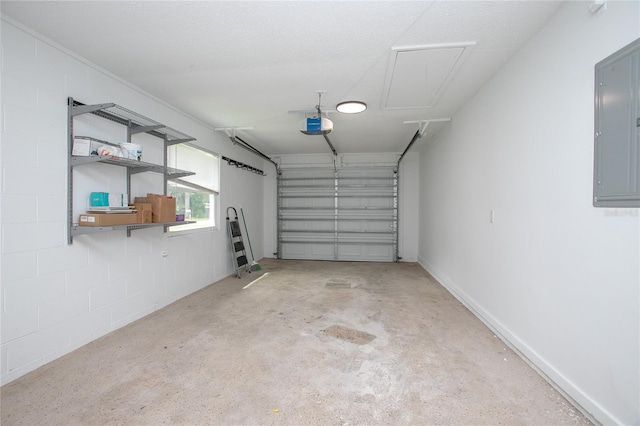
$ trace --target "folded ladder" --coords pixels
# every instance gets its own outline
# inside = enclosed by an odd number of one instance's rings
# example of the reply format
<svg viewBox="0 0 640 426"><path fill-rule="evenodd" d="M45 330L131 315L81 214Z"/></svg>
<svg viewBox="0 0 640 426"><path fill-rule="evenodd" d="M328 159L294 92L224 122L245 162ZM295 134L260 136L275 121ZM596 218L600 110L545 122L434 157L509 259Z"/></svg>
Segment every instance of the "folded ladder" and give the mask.
<svg viewBox="0 0 640 426"><path fill-rule="evenodd" d="M227 231L229 238L233 267L234 265L235 275L239 278L241 278L240 273L240 269L244 266L246 272L251 272L251 270L247 258L236 209L233 207L228 207L226 220L227 222ZM229 209L233 210L235 218L234 220L230 220Z"/></svg>

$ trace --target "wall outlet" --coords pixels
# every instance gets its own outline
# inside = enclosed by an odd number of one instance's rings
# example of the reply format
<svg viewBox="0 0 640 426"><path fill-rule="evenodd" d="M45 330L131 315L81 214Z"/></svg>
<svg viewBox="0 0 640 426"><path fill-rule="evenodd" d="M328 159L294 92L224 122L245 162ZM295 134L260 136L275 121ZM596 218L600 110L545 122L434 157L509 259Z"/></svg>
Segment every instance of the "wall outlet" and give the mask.
<svg viewBox="0 0 640 426"><path fill-rule="evenodd" d="M490 210L489 218L489 222L493 224L495 221L495 212L494 210Z"/></svg>

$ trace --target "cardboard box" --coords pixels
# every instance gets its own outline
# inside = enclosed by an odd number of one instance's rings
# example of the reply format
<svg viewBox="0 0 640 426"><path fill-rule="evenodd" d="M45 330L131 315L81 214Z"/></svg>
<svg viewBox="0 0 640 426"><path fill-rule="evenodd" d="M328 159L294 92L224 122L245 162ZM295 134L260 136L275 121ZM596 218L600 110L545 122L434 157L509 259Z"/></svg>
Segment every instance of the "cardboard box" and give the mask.
<svg viewBox="0 0 640 426"><path fill-rule="evenodd" d="M78 224L80 226L109 226L133 224L137 224L137 213L123 213L113 214L98 213L94 214L80 214Z"/></svg>
<svg viewBox="0 0 640 426"><path fill-rule="evenodd" d="M156 223L175 222L176 216L176 198L170 197L164 195L148 193L146 197L136 197L133 203L150 203L152 206L152 222Z"/></svg>
<svg viewBox="0 0 640 426"><path fill-rule="evenodd" d="M152 205L152 215L154 223L171 222L175 222L176 210L176 199L172 197L168 197L163 195L153 194L147 194L147 197L150 201Z"/></svg>
<svg viewBox="0 0 640 426"><path fill-rule="evenodd" d="M137 211L137 223L152 223L153 218L152 215L152 203L134 203L134 206Z"/></svg>

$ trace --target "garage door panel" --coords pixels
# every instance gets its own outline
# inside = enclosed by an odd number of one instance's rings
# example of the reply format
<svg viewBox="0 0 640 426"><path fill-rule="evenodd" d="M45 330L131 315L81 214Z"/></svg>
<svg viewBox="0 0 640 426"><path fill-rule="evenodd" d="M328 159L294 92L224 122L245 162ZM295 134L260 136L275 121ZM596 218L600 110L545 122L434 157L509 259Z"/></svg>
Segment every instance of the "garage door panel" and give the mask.
<svg viewBox="0 0 640 426"><path fill-rule="evenodd" d="M338 200L338 207L345 209L356 209L377 208L381 209L384 208L389 210L393 209L393 200L390 198L343 198Z"/></svg>
<svg viewBox="0 0 640 426"><path fill-rule="evenodd" d="M284 259L294 259L317 260L334 260L334 248L333 244L288 243L282 244L283 256Z"/></svg>
<svg viewBox="0 0 640 426"><path fill-rule="evenodd" d="M282 207L287 209L300 208L304 209L305 208L317 209L328 208L334 208L334 198L323 197L325 198L287 198L283 200Z"/></svg>
<svg viewBox="0 0 640 426"><path fill-rule="evenodd" d="M278 181L278 231L279 257L287 259L317 259L375 261L397 261L397 176L395 170L389 167L369 167L348 169L281 169Z"/></svg>
<svg viewBox="0 0 640 426"><path fill-rule="evenodd" d="M373 261L388 262L390 258L393 254L389 245L382 245L350 244L344 244L339 246L338 251L338 260L345 261Z"/></svg>
<svg viewBox="0 0 640 426"><path fill-rule="evenodd" d="M312 231L321 232L334 232L335 225L334 225L333 221L308 220L310 221L287 221L281 226L281 231L289 233L290 232L303 231L307 233Z"/></svg>
<svg viewBox="0 0 640 426"><path fill-rule="evenodd" d="M384 221L342 221L338 223L338 231L342 232L346 232L350 231L355 232L385 232L392 233L393 229L391 224Z"/></svg>

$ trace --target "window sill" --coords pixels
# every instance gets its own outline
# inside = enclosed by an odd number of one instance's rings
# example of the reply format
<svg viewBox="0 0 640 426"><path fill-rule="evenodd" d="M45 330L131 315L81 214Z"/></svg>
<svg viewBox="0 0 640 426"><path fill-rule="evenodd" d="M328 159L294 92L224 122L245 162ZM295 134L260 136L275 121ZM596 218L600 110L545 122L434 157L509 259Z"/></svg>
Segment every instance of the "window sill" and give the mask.
<svg viewBox="0 0 640 426"><path fill-rule="evenodd" d="M168 235L170 237L185 235L204 232L211 232L219 230L219 226L209 225L200 225L196 224L180 225L169 228Z"/></svg>

